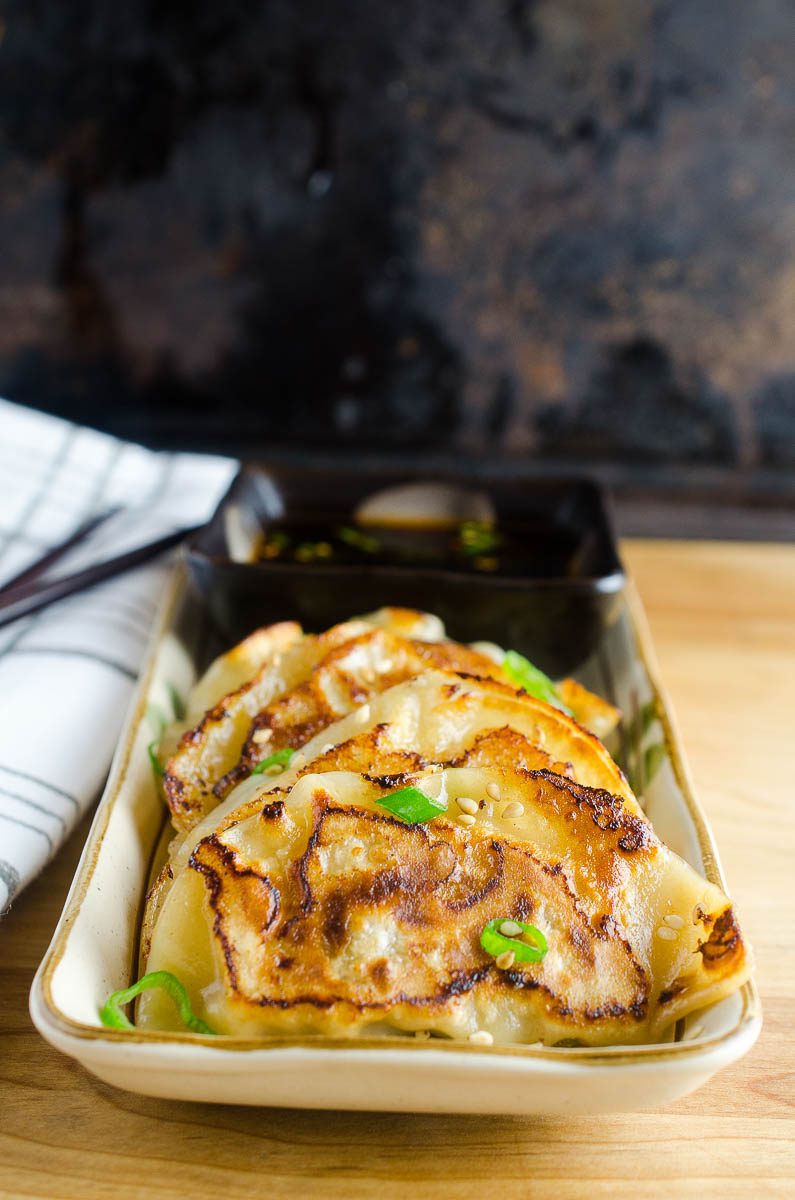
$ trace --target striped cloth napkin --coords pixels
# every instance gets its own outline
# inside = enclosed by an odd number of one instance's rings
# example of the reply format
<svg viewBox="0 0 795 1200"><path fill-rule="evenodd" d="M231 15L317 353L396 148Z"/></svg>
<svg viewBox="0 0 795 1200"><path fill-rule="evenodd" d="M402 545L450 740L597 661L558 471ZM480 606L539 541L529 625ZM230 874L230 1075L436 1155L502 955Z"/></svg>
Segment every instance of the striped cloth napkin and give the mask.
<svg viewBox="0 0 795 1200"><path fill-rule="evenodd" d="M169 565L162 559L104 583L0 629L0 914L6 911L14 895L43 868L96 797L103 783L141 662ZM207 521L237 471L236 461L212 456L155 452L0 400L0 587L93 515L119 505L122 510L51 569L57 576L126 551L178 529Z"/></svg>

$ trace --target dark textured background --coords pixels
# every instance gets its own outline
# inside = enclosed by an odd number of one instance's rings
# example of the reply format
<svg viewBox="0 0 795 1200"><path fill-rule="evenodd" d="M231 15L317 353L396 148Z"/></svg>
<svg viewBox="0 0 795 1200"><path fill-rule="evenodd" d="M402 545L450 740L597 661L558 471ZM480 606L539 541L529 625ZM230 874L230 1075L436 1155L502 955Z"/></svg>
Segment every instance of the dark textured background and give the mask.
<svg viewBox="0 0 795 1200"><path fill-rule="evenodd" d="M601 466L610 477L754 498L792 497L795 445L795 14L792 0L473 0L207 2L4 0L0 49L0 393L156 444L272 452L348 447Z"/></svg>

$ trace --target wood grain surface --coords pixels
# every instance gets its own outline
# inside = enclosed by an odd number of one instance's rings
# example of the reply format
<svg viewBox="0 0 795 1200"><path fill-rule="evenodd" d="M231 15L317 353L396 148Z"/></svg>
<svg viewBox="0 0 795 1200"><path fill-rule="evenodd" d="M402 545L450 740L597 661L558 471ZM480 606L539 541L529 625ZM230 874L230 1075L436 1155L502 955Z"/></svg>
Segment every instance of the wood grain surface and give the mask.
<svg viewBox="0 0 795 1200"><path fill-rule="evenodd" d="M649 615L662 673L678 715L699 796L713 824L734 898L747 934L755 948L766 1026L750 1055L687 1099L661 1111L605 1118L547 1119L412 1116L230 1108L147 1099L105 1086L47 1045L32 1028L27 1009L28 988L59 914L87 827L85 823L46 873L21 897L0 927L0 1195L92 1200L143 1197L333 1197L339 1200L474 1197L709 1197L795 1197L795 773L790 762L795 735L792 699L795 670L795 547L635 541L623 547Z"/></svg>

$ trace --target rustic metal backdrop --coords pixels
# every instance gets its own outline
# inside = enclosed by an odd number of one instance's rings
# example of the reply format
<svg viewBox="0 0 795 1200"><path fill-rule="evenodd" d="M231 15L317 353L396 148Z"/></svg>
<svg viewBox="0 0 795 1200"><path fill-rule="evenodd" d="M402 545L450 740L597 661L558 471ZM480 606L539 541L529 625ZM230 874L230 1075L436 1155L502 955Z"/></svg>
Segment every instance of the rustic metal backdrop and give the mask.
<svg viewBox="0 0 795 1200"><path fill-rule="evenodd" d="M632 474L645 464L690 479L693 469L789 495L795 448L795 12L789 0L409 0L401 4L282 0L174 3L5 0L0 45L0 393L145 440L257 452L294 447L367 447L613 465Z"/></svg>

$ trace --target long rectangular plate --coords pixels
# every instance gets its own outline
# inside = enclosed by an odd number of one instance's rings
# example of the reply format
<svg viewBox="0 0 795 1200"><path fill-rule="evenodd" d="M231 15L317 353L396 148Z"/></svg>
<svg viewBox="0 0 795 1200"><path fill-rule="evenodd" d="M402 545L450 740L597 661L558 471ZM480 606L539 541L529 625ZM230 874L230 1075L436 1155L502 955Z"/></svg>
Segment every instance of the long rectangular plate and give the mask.
<svg viewBox="0 0 795 1200"><path fill-rule="evenodd" d="M494 1046L394 1037L332 1040L302 1037L254 1041L231 1037L201 1038L189 1033L125 1032L102 1028L96 1012L109 991L125 986L136 975L140 916L152 859L163 829L164 808L153 779L146 747L153 737L146 715L150 703L168 709L172 687L184 694L206 656L201 611L179 566L162 605L151 648L63 914L32 986L30 1005L34 1023L48 1041L106 1082L138 1093L183 1100L335 1109L529 1114L600 1113L656 1107L689 1093L752 1047L762 1025L756 984L748 982L733 996L681 1023L672 1042L657 1045L603 1048ZM711 882L726 887L711 831L693 792L670 707L659 687L645 617L632 584L625 590L595 652L577 674L583 681L614 700L628 716L620 753L659 835Z"/></svg>

